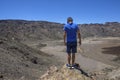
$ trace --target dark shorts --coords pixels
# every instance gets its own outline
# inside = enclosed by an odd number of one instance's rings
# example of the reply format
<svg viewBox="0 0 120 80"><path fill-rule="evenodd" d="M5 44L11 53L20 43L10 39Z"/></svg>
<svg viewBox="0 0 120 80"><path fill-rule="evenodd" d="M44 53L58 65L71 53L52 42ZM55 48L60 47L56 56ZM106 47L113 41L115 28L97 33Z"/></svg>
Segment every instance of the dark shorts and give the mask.
<svg viewBox="0 0 120 80"><path fill-rule="evenodd" d="M73 54L77 52L77 42L67 42L67 51L66 49L67 53L70 53L68 54L72 53L73 53Z"/></svg>

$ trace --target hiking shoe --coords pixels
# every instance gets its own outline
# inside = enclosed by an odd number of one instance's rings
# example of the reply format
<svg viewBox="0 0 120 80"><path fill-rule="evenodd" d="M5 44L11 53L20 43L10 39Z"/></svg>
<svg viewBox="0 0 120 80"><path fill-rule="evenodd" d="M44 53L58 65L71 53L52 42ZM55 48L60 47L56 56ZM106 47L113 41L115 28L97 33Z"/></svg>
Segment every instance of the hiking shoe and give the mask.
<svg viewBox="0 0 120 80"><path fill-rule="evenodd" d="M67 68L69 68L70 70L71 66L70 64L66 64Z"/></svg>

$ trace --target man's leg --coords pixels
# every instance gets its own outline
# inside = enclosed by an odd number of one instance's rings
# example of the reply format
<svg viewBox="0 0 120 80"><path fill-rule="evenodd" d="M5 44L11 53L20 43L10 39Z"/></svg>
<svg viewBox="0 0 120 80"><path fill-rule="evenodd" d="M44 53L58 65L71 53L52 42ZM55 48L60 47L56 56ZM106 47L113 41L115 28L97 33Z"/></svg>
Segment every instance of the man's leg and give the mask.
<svg viewBox="0 0 120 80"><path fill-rule="evenodd" d="M72 54L68 53L68 59L67 57L68 61L68 64L71 64L71 55Z"/></svg>
<svg viewBox="0 0 120 80"><path fill-rule="evenodd" d="M75 53L72 53L72 65L74 65L75 61Z"/></svg>
<svg viewBox="0 0 120 80"><path fill-rule="evenodd" d="M75 55L77 51L77 42L74 42L72 45L72 65L76 64L75 63Z"/></svg>
<svg viewBox="0 0 120 80"><path fill-rule="evenodd" d="M68 57L67 55L67 59L69 66L71 63L71 47L69 41L67 44L67 53Z"/></svg>

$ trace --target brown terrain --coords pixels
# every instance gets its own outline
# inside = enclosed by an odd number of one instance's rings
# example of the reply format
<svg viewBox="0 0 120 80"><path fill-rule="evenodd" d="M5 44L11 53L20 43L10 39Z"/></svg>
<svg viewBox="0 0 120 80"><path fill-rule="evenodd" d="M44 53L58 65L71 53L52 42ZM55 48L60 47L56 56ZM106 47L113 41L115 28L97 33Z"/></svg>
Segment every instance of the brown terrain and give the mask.
<svg viewBox="0 0 120 80"><path fill-rule="evenodd" d="M64 73L64 69L65 71L66 72L71 72L77 75L82 76L82 75L82 74L79 75L77 71L71 71L67 70L66 69L65 67L61 68L66 62L66 56L65 47L63 44L63 39L62 41L63 33L63 24L44 21L35 21L15 20L0 20L0 80L42 80L41 76L48 70L50 66L54 65L58 68L58 72L54 72L49 75L45 76L48 77L47 80L58 80L54 78L57 77L60 73L62 77L59 80L66 80L67 78L68 77L63 77L68 73ZM116 22L108 22L104 24L79 24L81 32L82 38L82 45L80 46L82 50L83 51L79 52L79 45L78 48L78 52L76 58L76 62L79 63L82 69L89 74L90 74L97 80L107 80L111 79L118 80L120 79L120 31L120 23ZM86 80L90 80L88 79L82 79L85 75L84 76L77 79ZM62 71L64 75L61 74ZM76 80L74 77L72 78Z"/></svg>

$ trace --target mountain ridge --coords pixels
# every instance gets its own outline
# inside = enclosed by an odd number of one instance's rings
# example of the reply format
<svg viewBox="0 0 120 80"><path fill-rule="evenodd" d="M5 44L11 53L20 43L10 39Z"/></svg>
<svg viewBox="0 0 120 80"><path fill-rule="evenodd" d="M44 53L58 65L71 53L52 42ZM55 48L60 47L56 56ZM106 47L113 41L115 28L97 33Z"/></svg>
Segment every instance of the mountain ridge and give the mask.
<svg viewBox="0 0 120 80"><path fill-rule="evenodd" d="M37 39L41 40L50 39L63 39L63 28L64 24L57 23L46 21L34 21L18 20L0 20L0 34L4 36L10 37L14 37L19 36L19 39L25 40L30 39L32 40ZM108 36L115 37L120 37L120 23L118 22L107 22L103 24L95 23L94 25L93 23L89 24L78 24L79 28L80 27L82 38L93 37L110 37ZM18 37L17 38L18 40Z"/></svg>

